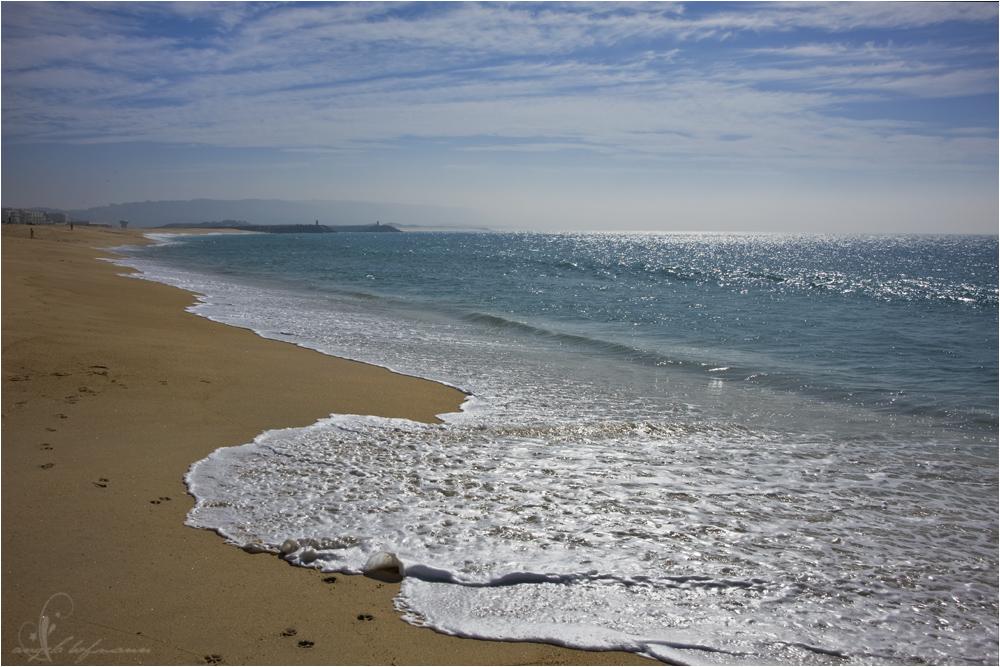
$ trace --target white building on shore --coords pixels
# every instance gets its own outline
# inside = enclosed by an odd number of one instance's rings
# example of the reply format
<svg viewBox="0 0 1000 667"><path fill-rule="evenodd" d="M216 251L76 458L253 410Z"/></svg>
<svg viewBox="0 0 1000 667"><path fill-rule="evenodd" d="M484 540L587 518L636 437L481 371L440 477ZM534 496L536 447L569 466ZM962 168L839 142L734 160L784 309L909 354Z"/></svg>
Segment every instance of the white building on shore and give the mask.
<svg viewBox="0 0 1000 667"><path fill-rule="evenodd" d="M48 214L44 212L35 210L19 208L2 208L2 222L6 224L24 224L35 225L58 224L64 224L68 223L68 215L64 213L54 213Z"/></svg>

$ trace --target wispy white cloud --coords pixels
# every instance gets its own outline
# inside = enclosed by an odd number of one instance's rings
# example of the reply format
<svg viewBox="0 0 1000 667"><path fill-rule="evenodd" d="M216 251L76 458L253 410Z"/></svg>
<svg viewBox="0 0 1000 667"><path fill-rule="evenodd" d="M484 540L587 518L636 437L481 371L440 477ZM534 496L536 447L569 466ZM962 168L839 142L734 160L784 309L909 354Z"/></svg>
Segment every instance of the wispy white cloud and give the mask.
<svg viewBox="0 0 1000 667"><path fill-rule="evenodd" d="M996 168L996 127L958 109L918 118L901 105L997 94L996 5L992 3L748 3L731 5L662 3L474 4L183 3L4 3L2 11L3 138L7 144L62 142L146 142L227 147L262 147L336 155L391 150L417 140L433 140L456 155L571 156L566 168L578 168L581 151L613 170L626 168L916 170ZM852 113L854 106L881 103L878 112Z"/></svg>

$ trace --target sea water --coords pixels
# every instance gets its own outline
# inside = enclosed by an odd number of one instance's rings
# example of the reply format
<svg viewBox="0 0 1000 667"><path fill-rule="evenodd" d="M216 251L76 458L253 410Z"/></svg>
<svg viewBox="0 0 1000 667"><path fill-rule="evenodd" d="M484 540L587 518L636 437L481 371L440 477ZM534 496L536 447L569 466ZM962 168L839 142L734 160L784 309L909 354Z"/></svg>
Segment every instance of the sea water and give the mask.
<svg viewBox="0 0 1000 667"><path fill-rule="evenodd" d="M313 425L266 432L242 447L223 448L193 465L185 481L197 501L187 524L216 531L241 547L275 551L294 564L356 574L377 553L394 554L405 576L396 603L409 623L464 637L542 641L586 649L622 649L674 663L995 664L998 659L998 244L996 236L823 236L696 234L407 233L171 236L157 246L130 249L126 264L140 268L146 277L198 292L201 315L273 338L456 386L469 394L461 412L441 415L442 425L337 413Z"/></svg>

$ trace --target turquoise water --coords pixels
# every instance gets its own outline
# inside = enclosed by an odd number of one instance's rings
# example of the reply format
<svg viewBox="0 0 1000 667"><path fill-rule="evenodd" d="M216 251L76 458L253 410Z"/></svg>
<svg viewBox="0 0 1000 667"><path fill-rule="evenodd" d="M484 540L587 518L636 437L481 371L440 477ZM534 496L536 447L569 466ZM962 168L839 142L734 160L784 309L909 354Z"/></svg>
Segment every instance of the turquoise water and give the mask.
<svg viewBox="0 0 1000 667"><path fill-rule="evenodd" d="M997 237L805 237L774 235L617 235L417 234L370 236L210 237L159 249L157 256L174 262L183 259L245 280L276 280L295 289L379 297L532 336L577 337L580 348L645 364L727 367L715 377L788 391L805 391L823 400L844 401L886 413L928 416L929 424L995 432L997 427Z"/></svg>
<svg viewBox="0 0 1000 667"><path fill-rule="evenodd" d="M584 234L413 233L193 237L133 252L146 276L205 294L198 313L272 337L451 384L471 393L463 410L439 426L339 415L312 427L269 432L245 447L222 450L191 468L188 485L199 502L188 523L217 530L239 545L257 543L275 549L290 537L302 546L284 557L297 564L351 572L380 550L397 554L407 574L398 603L408 621L462 636L550 641L586 648L624 648L672 662L919 663L988 664L997 660L997 456L998 350L997 237Z"/></svg>

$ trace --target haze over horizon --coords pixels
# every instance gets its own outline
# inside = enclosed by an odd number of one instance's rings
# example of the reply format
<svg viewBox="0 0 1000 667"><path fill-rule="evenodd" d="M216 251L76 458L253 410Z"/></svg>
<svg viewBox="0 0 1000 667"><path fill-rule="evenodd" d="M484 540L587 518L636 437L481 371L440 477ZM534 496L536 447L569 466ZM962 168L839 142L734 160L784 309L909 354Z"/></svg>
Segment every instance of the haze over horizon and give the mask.
<svg viewBox="0 0 1000 667"><path fill-rule="evenodd" d="M224 199L342 200L471 209L509 229L592 230L998 233L998 7L996 3L513 3L83 3L2 2L2 204L8 206L75 209L151 200Z"/></svg>

